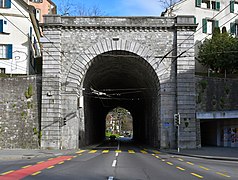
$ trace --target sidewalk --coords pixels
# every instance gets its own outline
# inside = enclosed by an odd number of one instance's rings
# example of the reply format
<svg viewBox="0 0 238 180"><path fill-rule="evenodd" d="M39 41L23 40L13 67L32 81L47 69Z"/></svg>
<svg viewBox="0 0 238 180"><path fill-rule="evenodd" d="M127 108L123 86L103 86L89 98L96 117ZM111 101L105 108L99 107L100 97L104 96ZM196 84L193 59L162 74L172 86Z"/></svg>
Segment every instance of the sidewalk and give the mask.
<svg viewBox="0 0 238 180"><path fill-rule="evenodd" d="M187 149L185 150L183 149L178 153L176 149L162 150L160 151L163 152L170 153L170 154L186 156L203 158L210 159L219 160L238 161L238 148L222 147L203 147L199 149Z"/></svg>
<svg viewBox="0 0 238 180"><path fill-rule="evenodd" d="M73 154L77 151L75 150L43 150L35 149L37 150L27 149L3 149L5 150L0 150L0 160L13 160L28 159L39 158L48 157L52 157L66 155Z"/></svg>

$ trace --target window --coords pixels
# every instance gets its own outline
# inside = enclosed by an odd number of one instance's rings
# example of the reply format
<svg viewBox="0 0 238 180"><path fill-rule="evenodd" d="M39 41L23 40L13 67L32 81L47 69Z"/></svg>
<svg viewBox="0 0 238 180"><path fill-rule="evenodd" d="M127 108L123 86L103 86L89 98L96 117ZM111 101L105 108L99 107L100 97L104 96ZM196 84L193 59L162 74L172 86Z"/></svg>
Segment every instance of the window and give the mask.
<svg viewBox="0 0 238 180"><path fill-rule="evenodd" d="M203 33L212 34L213 31L215 27L219 27L219 22L216 20L202 19L202 27Z"/></svg>
<svg viewBox="0 0 238 180"><path fill-rule="evenodd" d="M0 33L8 33L8 22L6 20L0 19Z"/></svg>
<svg viewBox="0 0 238 180"><path fill-rule="evenodd" d="M237 36L238 34L238 24L234 23L230 23L230 33Z"/></svg>
<svg viewBox="0 0 238 180"><path fill-rule="evenodd" d="M196 0L196 7L199 7L209 9L220 10L220 1L214 0Z"/></svg>
<svg viewBox="0 0 238 180"><path fill-rule="evenodd" d="M233 13L238 13L238 2L236 2L233 0L231 1L230 2L230 12Z"/></svg>
<svg viewBox="0 0 238 180"><path fill-rule="evenodd" d="M0 44L0 59L12 59L12 44L4 45L6 44Z"/></svg>
<svg viewBox="0 0 238 180"><path fill-rule="evenodd" d="M5 68L0 68L0 74L5 74Z"/></svg>
<svg viewBox="0 0 238 180"><path fill-rule="evenodd" d="M11 8L11 0L0 0L0 8Z"/></svg>

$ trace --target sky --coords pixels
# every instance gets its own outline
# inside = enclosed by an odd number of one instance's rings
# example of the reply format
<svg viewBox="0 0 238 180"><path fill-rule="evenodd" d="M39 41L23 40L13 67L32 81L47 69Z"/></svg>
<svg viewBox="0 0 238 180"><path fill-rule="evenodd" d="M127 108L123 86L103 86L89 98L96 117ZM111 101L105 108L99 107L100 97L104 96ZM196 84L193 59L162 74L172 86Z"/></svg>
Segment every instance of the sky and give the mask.
<svg viewBox="0 0 238 180"><path fill-rule="evenodd" d="M78 3L82 3L87 7L91 7L96 6L100 8L107 16L160 16L163 9L159 3L158 0L72 0L69 2ZM59 7L62 2L62 1L66 1L68 0L51 0Z"/></svg>

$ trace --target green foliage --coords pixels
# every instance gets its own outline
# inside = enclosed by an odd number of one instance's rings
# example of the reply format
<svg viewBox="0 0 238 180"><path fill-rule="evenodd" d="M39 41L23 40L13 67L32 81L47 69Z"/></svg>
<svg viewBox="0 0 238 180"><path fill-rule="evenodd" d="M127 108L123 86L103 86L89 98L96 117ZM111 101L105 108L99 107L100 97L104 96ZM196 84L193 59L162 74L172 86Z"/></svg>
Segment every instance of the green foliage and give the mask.
<svg viewBox="0 0 238 180"><path fill-rule="evenodd" d="M201 88L201 89L203 93L206 88L208 83L206 80L201 80L199 83L199 84Z"/></svg>
<svg viewBox="0 0 238 180"><path fill-rule="evenodd" d="M32 97L33 93L33 86L30 84L28 88L25 92L25 97L28 99Z"/></svg>
<svg viewBox="0 0 238 180"><path fill-rule="evenodd" d="M215 29L213 35L211 39L206 39L200 47L199 46L198 60L200 63L209 68L210 68L217 73L224 73L225 71L228 73L235 73L238 69L238 60L236 57L238 54L238 40L230 35L225 31L221 34L219 29Z"/></svg>

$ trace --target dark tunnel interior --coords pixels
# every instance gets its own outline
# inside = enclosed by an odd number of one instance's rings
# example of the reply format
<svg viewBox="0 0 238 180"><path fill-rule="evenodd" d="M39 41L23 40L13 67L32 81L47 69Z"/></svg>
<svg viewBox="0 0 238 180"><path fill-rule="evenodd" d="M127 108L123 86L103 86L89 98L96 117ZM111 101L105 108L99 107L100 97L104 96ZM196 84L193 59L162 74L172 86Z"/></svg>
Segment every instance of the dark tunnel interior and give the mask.
<svg viewBox="0 0 238 180"><path fill-rule="evenodd" d="M133 118L133 140L139 143L155 146L159 146L160 139L159 138L160 131L159 122L160 113L159 110L160 103L159 88L159 81L157 76L153 69L147 61L135 54L124 51L111 51L99 55L93 59L91 64L87 72L83 83L84 91L84 98L85 134L86 145L97 143L99 143L105 139L105 118L110 110L119 106L130 111Z"/></svg>

